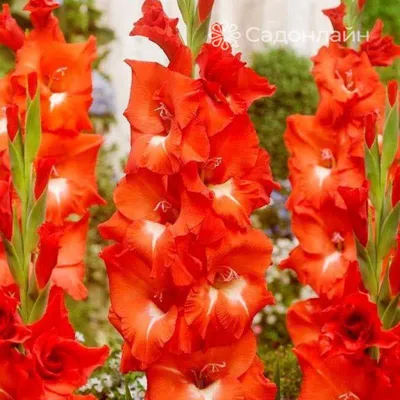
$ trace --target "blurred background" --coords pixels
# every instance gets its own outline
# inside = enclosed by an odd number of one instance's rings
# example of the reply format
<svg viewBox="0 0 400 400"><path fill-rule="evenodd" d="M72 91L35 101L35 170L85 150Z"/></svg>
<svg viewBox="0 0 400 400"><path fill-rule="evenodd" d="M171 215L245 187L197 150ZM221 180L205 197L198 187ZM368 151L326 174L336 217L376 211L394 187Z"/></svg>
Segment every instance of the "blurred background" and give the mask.
<svg viewBox="0 0 400 400"><path fill-rule="evenodd" d="M310 73L311 65L309 57L315 54L321 46L327 43L331 27L329 21L320 10L338 5L340 0L216 0L213 20L221 22L227 40L259 74L265 76L278 87L274 97L257 102L250 111L262 145L270 152L274 177L282 183L282 191L273 195L273 203L254 215L254 224L274 239L274 264L266 278L276 300L276 305L267 307L255 318L254 329L259 339L259 352L266 365L266 372L271 378L278 359L280 363L282 395L285 400L297 399L300 381L300 372L291 350L290 340L285 325L286 310L293 301L314 295L310 289L300 287L293 273L280 271L276 266L295 245L290 229L290 218L284 206L290 187L287 180L287 156L282 139L287 116L297 113L314 114L318 100L316 88ZM166 58L158 47L145 39L129 36L133 23L141 17L142 0L59 0L61 6L56 12L68 41L75 42L85 40L90 34L98 37L99 55L93 75L94 87L94 101L91 112L96 132L104 134L106 141L98 165L99 192L108 202L107 206L92 209L92 223L87 253L87 274L86 281L90 294L87 301L75 304L70 301L73 322L79 333L79 338L89 345L107 343L112 345L113 351L111 358L82 391L95 393L99 399L125 399L124 378L118 373L119 349L119 338L107 321L108 299L106 272L97 252L107 244L99 237L95 226L109 218L113 211L112 192L121 175L129 145L129 127L123 115L128 101L130 82L130 70L123 60L128 59L152 60L166 63ZM362 22L363 30L368 31L379 16L385 23L385 30L400 43L400 2L396 0L367 0ZM22 27L29 28L27 16L22 10L25 0L0 0L0 4L7 3L12 6L13 14ZM140 374L132 375L126 378L134 399L142 399L145 383ZM5 74L14 67L13 54L0 46L0 75ZM162 0L169 17L179 17L176 0ZM384 80L399 76L399 64L381 73Z"/></svg>

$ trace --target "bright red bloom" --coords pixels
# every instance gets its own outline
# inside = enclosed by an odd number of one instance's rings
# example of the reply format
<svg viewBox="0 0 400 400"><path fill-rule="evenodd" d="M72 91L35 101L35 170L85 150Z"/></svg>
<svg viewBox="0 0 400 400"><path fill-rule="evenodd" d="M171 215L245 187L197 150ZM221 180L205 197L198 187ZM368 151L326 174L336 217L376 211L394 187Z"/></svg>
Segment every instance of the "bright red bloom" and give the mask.
<svg viewBox="0 0 400 400"><path fill-rule="evenodd" d="M323 14L325 14L330 20L336 35L337 34L340 34L340 42L344 42L347 32L347 28L344 22L344 20L346 13L346 6L342 1L340 5L334 8L322 10ZM336 42L338 39L336 36L335 38Z"/></svg>
<svg viewBox="0 0 400 400"><path fill-rule="evenodd" d="M87 298L88 292L83 282L85 274L84 258L86 253L86 244L89 225L89 214L85 214L79 221L75 222L69 221L65 222L62 228L64 234L60 239L60 248L58 254L57 263L52 272L51 279L54 285L62 289L73 298L76 300L81 300Z"/></svg>
<svg viewBox="0 0 400 400"><path fill-rule="evenodd" d="M349 157L351 143L342 132L321 125L316 117L296 115L288 118L288 127L285 133L285 142L291 156L289 161L290 177L293 186L293 190L287 205L292 210L298 205L310 205L317 209L321 207L323 203L333 199L336 205L344 208L343 200L337 190L340 185L358 189L364 180L364 167L362 161Z"/></svg>
<svg viewBox="0 0 400 400"><path fill-rule="evenodd" d="M32 337L27 342L26 346L34 361L36 369L42 380L46 398L57 399L64 399L80 387L85 384L92 371L103 364L108 355L108 347L96 348L87 348L78 343L75 339L75 334L71 325L70 325L62 294L58 292L50 298L46 313L42 319L30 326L32 333Z"/></svg>
<svg viewBox="0 0 400 400"><path fill-rule="evenodd" d="M5 251L4 246L2 241L0 241L0 287L8 287L14 284L15 282L9 268Z"/></svg>
<svg viewBox="0 0 400 400"><path fill-rule="evenodd" d="M268 291L265 284L265 276L266 268L271 264L271 246L269 241L263 233L259 231L253 230L243 235L237 234L227 234L221 242L207 250L207 266L208 272L207 279L200 280L197 284L192 287L185 303L185 318L189 326L193 327L206 340L208 345L220 345L225 344L231 340L239 339L248 328L256 313L268 304L273 304L273 297Z"/></svg>
<svg viewBox="0 0 400 400"><path fill-rule="evenodd" d="M182 170L183 181L189 191L204 194L212 197L212 208L216 217L220 218L227 226L244 229L250 225L249 217L254 210L263 206L269 204L271 191L280 187L273 180L269 164L269 154L259 148L259 142L253 126L247 116L243 115L235 118L224 130L210 138L210 156L207 162L200 167L192 163ZM236 152L239 147L242 152Z"/></svg>
<svg viewBox="0 0 400 400"><path fill-rule="evenodd" d="M35 71L38 75L41 95L42 115L42 125L44 131L67 135L75 135L84 130L91 130L92 126L87 112L92 102L92 87L91 64L96 56L96 40L92 37L85 43L68 44L52 40L30 40L18 51L16 68L11 77L15 93L15 99L21 111L25 110L26 81L28 74Z"/></svg>
<svg viewBox="0 0 400 400"><path fill-rule="evenodd" d="M207 159L209 152L209 145L207 135L204 127L195 117L199 106L199 102L202 95L201 86L199 82L178 73L172 71L156 63L129 61L133 74L133 81L130 101L125 114L132 127L132 150L128 166L128 171L144 167L154 172L162 174L171 174L178 171L182 162L196 161L201 162Z"/></svg>
<svg viewBox="0 0 400 400"><path fill-rule="evenodd" d="M297 273L301 282L310 284L315 291L321 295L329 295L335 284L343 278L348 270L351 262L356 260L356 253L352 228L351 228L346 211L331 206L327 206L317 212L305 208L297 208L293 218L292 225L294 234L298 237L300 245L293 250L288 258L280 265L284 268L289 268L294 269Z"/></svg>
<svg viewBox="0 0 400 400"><path fill-rule="evenodd" d="M367 54L370 61L372 65L377 66L389 66L393 63L396 58L400 57L400 46L396 45L393 40L392 36L382 36L384 26L382 21L378 19L375 24L372 30L368 39L361 44L360 49Z"/></svg>
<svg viewBox="0 0 400 400"><path fill-rule="evenodd" d="M36 263L36 276L38 281L39 287L43 288L50 280L52 285L59 287L76 300L81 300L87 297L87 290L83 282L85 273L84 259L86 251L86 242L88 230L89 215L87 214L77 222L67 221L61 226L56 227L49 223L45 223L40 230L41 240L39 244L39 254ZM10 272L4 252L2 244L0 250L0 286L10 286L15 282Z"/></svg>
<svg viewBox="0 0 400 400"><path fill-rule="evenodd" d="M191 232L196 234L200 231L201 226L207 215L207 210L211 205L211 199L202 194L192 193L186 191L179 176L174 176L168 179L160 175L156 174L144 169L139 169L136 173L127 175L119 184L116 189L114 196L114 202L119 212L126 218L132 221L143 219L161 224L172 224L175 235L183 236Z"/></svg>
<svg viewBox="0 0 400 400"><path fill-rule="evenodd" d="M348 216L354 232L357 238L362 245L366 247L368 240L368 207L369 187L368 181L365 181L362 187L357 188L339 187L338 190L346 205L348 212Z"/></svg>
<svg viewBox="0 0 400 400"><path fill-rule="evenodd" d="M16 349L9 346L0 346L0 400L43 400L43 389L41 380L37 373L33 362L30 358L26 357L16 350Z"/></svg>
<svg viewBox="0 0 400 400"><path fill-rule="evenodd" d="M0 43L6 46L15 51L22 47L25 39L25 36L23 31L19 26L16 21L11 15L10 10L10 6L7 4L3 4L2 12L0 14Z"/></svg>
<svg viewBox="0 0 400 400"><path fill-rule="evenodd" d="M386 349L393 347L398 341L398 337L393 332L383 330L377 311L376 304L370 302L367 295L360 292L355 292L331 303L322 299L313 299L297 303L292 306L288 314L288 328L296 345L317 341L321 355L330 358L339 355L353 355L359 357L369 348L375 346L379 348Z"/></svg>
<svg viewBox="0 0 400 400"><path fill-rule="evenodd" d="M7 108L12 102L12 94L9 75L0 78L0 152L5 151L8 147L8 127L7 112Z"/></svg>
<svg viewBox="0 0 400 400"><path fill-rule="evenodd" d="M381 382L375 363L371 358L365 355L363 358L359 359L350 358L345 356L338 356L330 358L321 357L317 343L312 343L299 346L294 350L299 360L303 375L303 381L299 400L320 400L321 398L328 400L373 400L382 397L376 397L376 388Z"/></svg>
<svg viewBox="0 0 400 400"><path fill-rule="evenodd" d="M30 335L30 331L23 323L17 311L18 303L17 299L9 296L4 289L0 287L0 347L4 345L4 343L12 344L23 343Z"/></svg>
<svg viewBox="0 0 400 400"><path fill-rule="evenodd" d="M275 86L270 84L267 79L258 75L240 59L240 54L236 55L231 54L231 49L224 50L211 44L205 44L202 49L197 59L203 84L208 97L203 107L202 116L207 122L209 129L209 135L215 134L226 126L220 124L216 125L219 120L229 122L229 116L238 115L245 113L253 102L261 97L272 96L276 90ZM209 113L215 121L208 121L207 113Z"/></svg>
<svg viewBox="0 0 400 400"><path fill-rule="evenodd" d="M59 3L52 0L29 0L27 4L25 5L24 10L31 12L31 19L35 27L45 26L48 21L50 17L53 10L59 7Z"/></svg>
<svg viewBox="0 0 400 400"><path fill-rule="evenodd" d="M347 122L362 118L366 115L372 112L383 114L382 108L385 103L385 91L384 87L380 82L379 76L369 61L368 56L364 53L360 54L353 50L333 42L327 47L322 47L317 56L313 57L314 65L313 73L321 95L321 102L318 109L318 117L322 119L326 124L334 122L341 118L345 118Z"/></svg>
<svg viewBox="0 0 400 400"><path fill-rule="evenodd" d="M398 395L398 391L400 388L400 373L399 375L400 367L400 341L398 341L395 347L388 349L383 349L381 353L380 361L380 365L384 373L387 380L383 386L382 390L382 394L380 398L384 398L390 400L395 400ZM400 324L398 324L392 331L400 337Z"/></svg>
<svg viewBox="0 0 400 400"><path fill-rule="evenodd" d="M40 237L39 248L39 254L36 263L36 268L35 272L39 288L42 289L46 286L56 265L60 246L60 240L62 233L60 229L50 223L45 223L40 227L38 232Z"/></svg>
<svg viewBox="0 0 400 400"><path fill-rule="evenodd" d="M14 104L12 105L11 105L6 108L7 128L7 133L11 141L14 141L16 134L17 134L20 127L19 124L19 113L18 106Z"/></svg>
<svg viewBox="0 0 400 400"><path fill-rule="evenodd" d="M54 134L44 134L38 156L38 160L46 161L53 165L48 185L47 212L47 219L55 224L61 225L64 219L71 214L84 215L90 206L104 203L103 199L98 195L95 169L98 153L103 141L102 135L82 134L72 138L68 137L63 138L61 145L59 136ZM38 178L46 181L48 174L48 166L41 171L46 175Z"/></svg>
<svg viewBox="0 0 400 400"><path fill-rule="evenodd" d="M155 43L165 52L170 61L170 69L180 72L183 74L190 76L192 68L192 56L190 51L183 43L177 27L178 23L178 19L171 19L165 14L160 0L145 0L142 7L143 17L135 23L134 27L130 34L132 36L143 36Z"/></svg>
<svg viewBox="0 0 400 400"><path fill-rule="evenodd" d="M148 373L149 383L147 396L152 400L161 400L167 398L172 391L176 400L193 400L211 398L215 400L221 400L230 399L235 400L256 399L255 394L262 395L263 399L273 399L277 389L261 375L255 358L256 342L252 333L248 331L235 345L231 346L218 347L195 353L189 356L175 357L165 357L157 364L149 368Z"/></svg>
<svg viewBox="0 0 400 400"><path fill-rule="evenodd" d="M160 358L164 346L171 338L175 330L178 311L176 306L171 301L171 293L164 292L160 283L155 280L150 279L150 267L132 253L122 253L124 249L117 244L104 250L102 256L106 263L110 284L110 294L112 306L110 313L110 320L124 338L131 348L132 356L139 361L142 368ZM131 268L133 264L135 268Z"/></svg>

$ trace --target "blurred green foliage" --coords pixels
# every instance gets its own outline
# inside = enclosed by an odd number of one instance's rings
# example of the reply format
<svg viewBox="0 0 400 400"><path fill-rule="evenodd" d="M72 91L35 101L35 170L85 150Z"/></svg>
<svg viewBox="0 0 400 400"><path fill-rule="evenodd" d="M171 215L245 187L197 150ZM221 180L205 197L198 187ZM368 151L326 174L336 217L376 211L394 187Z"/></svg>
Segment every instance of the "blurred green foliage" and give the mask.
<svg viewBox="0 0 400 400"><path fill-rule="evenodd" d="M294 50L282 47L268 49L263 52L258 52L253 55L252 66L257 73L268 78L270 82L277 86L277 91L272 97L259 100L250 108L250 115L260 138L261 144L270 154L273 173L276 180L284 180L288 177L287 154L283 141L283 136L286 126L286 120L288 116L296 113L311 114L315 112L318 100L316 86L310 72L311 64L308 58L298 55Z"/></svg>
<svg viewBox="0 0 400 400"><path fill-rule="evenodd" d="M300 391L301 381L301 374L300 367L298 366L296 357L292 351L292 346L288 345L277 348L271 348L268 346L261 344L259 347L259 354L264 363L266 374L270 380L273 380L276 363L279 362L280 372L280 388L282 400L297 400Z"/></svg>
<svg viewBox="0 0 400 400"><path fill-rule="evenodd" d="M364 29L371 30L375 23L378 18L384 22L385 28L385 33L392 35L398 44L400 41L400 4L399 0L367 0L362 15L362 22Z"/></svg>
<svg viewBox="0 0 400 400"><path fill-rule="evenodd" d="M384 23L384 32L389 35L393 36L397 44L400 44L400 0L367 0L362 15L362 25L364 31L371 31L377 19L381 19ZM380 74L382 79L385 83L393 79L400 80L400 61L398 60L392 67L386 68L377 68Z"/></svg>

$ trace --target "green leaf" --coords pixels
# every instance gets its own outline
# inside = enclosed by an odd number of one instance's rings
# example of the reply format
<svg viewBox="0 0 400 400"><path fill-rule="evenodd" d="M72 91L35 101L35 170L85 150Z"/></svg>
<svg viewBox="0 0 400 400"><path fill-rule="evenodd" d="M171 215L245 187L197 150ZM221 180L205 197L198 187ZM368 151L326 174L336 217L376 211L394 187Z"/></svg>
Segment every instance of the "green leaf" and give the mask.
<svg viewBox="0 0 400 400"><path fill-rule="evenodd" d="M129 389L129 386L127 380L125 380L126 397L126 400L133 400L131 393Z"/></svg>
<svg viewBox="0 0 400 400"><path fill-rule="evenodd" d="M18 254L13 244L4 237L2 239L6 254L8 265L11 273L15 281L21 286L23 279L23 274L21 262Z"/></svg>
<svg viewBox="0 0 400 400"><path fill-rule="evenodd" d="M23 253L23 246L21 233L18 216L17 212L13 212L13 225L12 242L14 247L15 247L17 254L19 254L22 259Z"/></svg>
<svg viewBox="0 0 400 400"><path fill-rule="evenodd" d="M273 380L277 387L277 391L276 395L275 400L281 400L281 380L280 365L278 360L275 365L274 371Z"/></svg>
<svg viewBox="0 0 400 400"><path fill-rule="evenodd" d="M382 182L386 182L388 171L395 159L396 154L398 150L399 130L399 112L398 103L396 103L393 108L391 108L387 116L384 132L383 139L382 151L381 168L381 174Z"/></svg>
<svg viewBox="0 0 400 400"><path fill-rule="evenodd" d="M196 29L193 38L192 44L192 48L193 56L196 57L199 53L204 43L206 43L208 36L210 21L210 16L204 20Z"/></svg>
<svg viewBox="0 0 400 400"><path fill-rule="evenodd" d="M28 217L27 228L26 232L25 245L25 249L26 253L30 253L38 246L39 236L37 232L39 228L43 223L45 219L46 208L47 194L47 188L35 203L32 208Z"/></svg>
<svg viewBox="0 0 400 400"><path fill-rule="evenodd" d="M13 184L20 198L23 192L24 193L25 182L24 175L24 166L22 156L18 151L14 143L9 140L8 143L10 162L12 178Z"/></svg>
<svg viewBox="0 0 400 400"><path fill-rule="evenodd" d="M370 257L366 248L365 249L355 236L355 241L357 250L357 254L359 263L360 271L364 285L371 294L376 296L378 292L378 285L376 279L375 273Z"/></svg>
<svg viewBox="0 0 400 400"><path fill-rule="evenodd" d="M195 10L194 0L178 0L178 6L182 15L183 20L189 29L193 24L194 8Z"/></svg>
<svg viewBox="0 0 400 400"><path fill-rule="evenodd" d="M384 222L382 228L381 236L379 246L379 252L380 257L384 258L388 254L395 242L397 230L398 230L400 219L400 203L398 203L387 217Z"/></svg>
<svg viewBox="0 0 400 400"><path fill-rule="evenodd" d="M40 94L39 87L27 110L26 120L25 147L25 166L32 164L35 159L39 149L41 140L41 125L40 102Z"/></svg>
<svg viewBox="0 0 400 400"><path fill-rule="evenodd" d="M400 292L390 303L382 317L382 321L384 329L388 329L392 328L396 317L397 310L399 305L400 297Z"/></svg>
<svg viewBox="0 0 400 400"><path fill-rule="evenodd" d="M38 296L35 300L32 309L31 313L29 317L29 323L33 323L41 319L45 312L47 306L50 289L50 282L49 282L44 289L40 292Z"/></svg>
<svg viewBox="0 0 400 400"><path fill-rule="evenodd" d="M370 190L371 200L374 206L377 205L380 194L380 177L379 156L379 152L376 150L378 146L377 140L376 138L373 145L370 150L366 144L365 147L365 160L366 174L368 179L370 183Z"/></svg>

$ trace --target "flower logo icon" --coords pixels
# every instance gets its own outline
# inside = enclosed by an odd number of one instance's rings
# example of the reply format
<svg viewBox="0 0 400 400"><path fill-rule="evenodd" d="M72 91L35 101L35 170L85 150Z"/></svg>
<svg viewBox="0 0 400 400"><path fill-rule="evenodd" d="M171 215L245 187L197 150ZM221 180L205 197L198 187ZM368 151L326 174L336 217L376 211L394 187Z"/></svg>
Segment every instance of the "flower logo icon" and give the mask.
<svg viewBox="0 0 400 400"><path fill-rule="evenodd" d="M242 36L238 29L238 26L235 24L231 24L225 21L221 23L212 24L211 33L211 44L216 47L220 47L223 50L229 50L230 47L234 48L238 48L239 44L238 42Z"/></svg>

